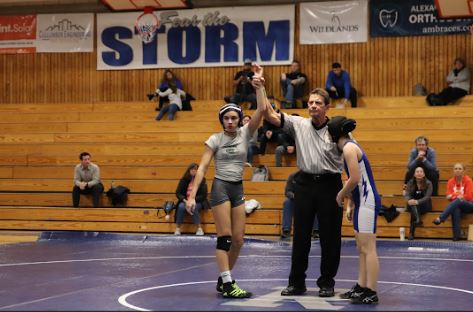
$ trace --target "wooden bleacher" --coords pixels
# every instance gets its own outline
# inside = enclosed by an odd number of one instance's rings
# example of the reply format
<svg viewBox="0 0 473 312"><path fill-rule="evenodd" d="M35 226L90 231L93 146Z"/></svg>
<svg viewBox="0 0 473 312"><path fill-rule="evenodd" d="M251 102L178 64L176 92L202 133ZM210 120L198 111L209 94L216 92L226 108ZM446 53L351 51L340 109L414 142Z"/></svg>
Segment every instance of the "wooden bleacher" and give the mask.
<svg viewBox="0 0 473 312"><path fill-rule="evenodd" d="M0 104L0 218L0 230L72 230L162 233L171 233L175 230L172 221L165 220L161 205L166 200L175 200L174 192L179 179L190 162L199 162L203 149L203 143L209 135L222 129L215 117L222 101L194 101L192 112L178 112L176 120L155 122L155 104L150 102L69 104ZM332 108L328 115L343 115L357 119L358 126L354 134L369 156L384 205L405 206L401 194L408 153L416 136L427 135L437 152L441 179L439 193L444 194L446 181L451 175L453 162L462 162L469 168L473 163L473 113L473 96L467 96L455 105L444 107L427 107L424 97L361 97L358 108ZM257 163L267 164L270 168L272 182L250 182L252 168L245 167L244 182L247 198L256 198L264 208L256 211L247 218L247 234L277 235L281 232L282 205L285 182L288 175L296 170L295 156L285 157L283 167L274 167L274 146L269 146L269 153L255 158ZM73 166L79 162L78 155L83 151L91 152L94 162L100 165L104 185L107 190L112 182L128 186L132 191L126 208L112 207L106 196L102 198L102 208L91 208L91 198L81 196L81 208L71 208ZM425 226L417 229L415 236L429 238L451 238L451 225L449 220L438 227L431 222L448 203L442 195L433 199L434 212L422 216ZM378 236L383 237L398 237L400 226L409 228L409 213L403 213L392 222L388 224L383 217L378 218ZM206 233L216 233L211 213L205 210L202 217L203 228ZM353 236L352 226L344 220L343 235ZM473 221L473 215L462 219L464 231ZM188 223L182 227L183 232L194 232L194 226ZM211 167L207 175L209 187L215 170ZM306 116L306 109L286 110Z"/></svg>

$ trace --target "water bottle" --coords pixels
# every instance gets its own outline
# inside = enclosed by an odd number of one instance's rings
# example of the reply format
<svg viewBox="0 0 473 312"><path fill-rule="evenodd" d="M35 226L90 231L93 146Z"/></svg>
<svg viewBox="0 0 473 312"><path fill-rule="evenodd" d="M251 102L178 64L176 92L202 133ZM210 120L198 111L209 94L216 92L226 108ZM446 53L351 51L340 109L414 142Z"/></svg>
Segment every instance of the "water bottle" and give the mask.
<svg viewBox="0 0 473 312"><path fill-rule="evenodd" d="M400 240L403 241L405 240L405 229L404 227L400 227Z"/></svg>

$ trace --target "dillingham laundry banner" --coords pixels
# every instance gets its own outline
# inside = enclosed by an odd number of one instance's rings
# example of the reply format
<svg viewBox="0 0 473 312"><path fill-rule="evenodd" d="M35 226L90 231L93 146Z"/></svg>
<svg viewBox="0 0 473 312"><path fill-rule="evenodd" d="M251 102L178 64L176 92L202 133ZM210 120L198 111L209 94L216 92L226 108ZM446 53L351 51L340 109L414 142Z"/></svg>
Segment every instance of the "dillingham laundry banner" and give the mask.
<svg viewBox="0 0 473 312"><path fill-rule="evenodd" d="M300 5L300 44L323 44L340 43L367 42L368 36L368 4L367 0L359 0L357 1L345 1L302 3Z"/></svg>
<svg viewBox="0 0 473 312"><path fill-rule="evenodd" d="M277 5L272 6L230 7L184 10L170 10L153 12L157 15L159 22L159 27L156 35L151 43L144 43L134 27L137 18L142 12L113 13L97 14L97 69L102 70L117 70L147 68L206 67L223 66L242 66L245 59L250 59L265 65L275 65L290 64L293 58L294 40L294 5Z"/></svg>
<svg viewBox="0 0 473 312"><path fill-rule="evenodd" d="M21 53L50 52L54 53L69 52L93 52L94 14L48 14L13 16L0 16L0 53Z"/></svg>
<svg viewBox="0 0 473 312"><path fill-rule="evenodd" d="M408 36L431 35L437 35L469 33L473 19L469 18L449 19L439 19L434 0L405 0L401 1L395 0L370 0L371 24L371 36L375 37L384 36Z"/></svg>

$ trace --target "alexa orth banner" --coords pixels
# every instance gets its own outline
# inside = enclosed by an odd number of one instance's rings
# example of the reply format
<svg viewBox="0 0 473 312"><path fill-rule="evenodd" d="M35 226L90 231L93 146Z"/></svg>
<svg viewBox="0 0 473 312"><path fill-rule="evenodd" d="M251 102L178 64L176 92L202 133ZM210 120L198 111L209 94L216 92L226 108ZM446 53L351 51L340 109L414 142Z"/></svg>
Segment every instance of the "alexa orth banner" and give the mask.
<svg viewBox="0 0 473 312"><path fill-rule="evenodd" d="M229 7L186 10L170 10L154 12L158 17L160 27L157 34L151 43L145 44L134 28L136 18L143 12L113 13L97 14L97 70L116 70L150 68L203 67L226 66L242 66L244 59L250 59L265 65L277 65L290 64L293 58L294 38L294 5L271 6Z"/></svg>
<svg viewBox="0 0 473 312"><path fill-rule="evenodd" d="M368 36L368 4L367 0L359 0L355 1L340 1L326 2L300 3L300 44L325 44L338 43L367 42Z"/></svg>
<svg viewBox="0 0 473 312"><path fill-rule="evenodd" d="M438 18L438 14L434 0L405 0L401 1L395 0L371 0L371 36L375 37L386 36L408 36L431 35L462 34L470 34L470 26L473 22L473 18L456 18L442 19Z"/></svg>

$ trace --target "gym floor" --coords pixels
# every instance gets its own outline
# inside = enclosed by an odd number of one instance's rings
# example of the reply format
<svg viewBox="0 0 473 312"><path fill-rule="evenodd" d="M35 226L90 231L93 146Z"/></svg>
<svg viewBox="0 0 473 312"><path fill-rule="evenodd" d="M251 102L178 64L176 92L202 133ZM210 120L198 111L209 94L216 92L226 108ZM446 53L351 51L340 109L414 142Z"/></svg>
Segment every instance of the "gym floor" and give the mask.
<svg viewBox="0 0 473 312"><path fill-rule="evenodd" d="M233 311L238 310L254 311L349 310L353 311L380 310L386 311L415 310L471 310L473 299L473 246L472 242L378 240L378 251L381 266L378 290L380 303L372 306L350 304L348 300L341 299L337 296L351 287L357 280L358 259L354 239L343 240L341 263L336 280L336 296L332 298L318 298L315 280L318 276L320 259L319 241L313 241L307 278L308 293L304 296L292 297L280 297L280 290L286 286L291 262L291 243L268 239L246 239L241 255L232 274L242 288L252 291L254 295L251 299L232 300L223 298L214 290L218 274L214 257L215 236L153 236L89 232L42 232L37 241L13 243L0 245L0 310L10 311L53 310L69 311L104 310L142 311L179 310Z"/></svg>

